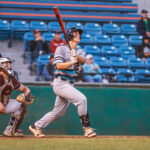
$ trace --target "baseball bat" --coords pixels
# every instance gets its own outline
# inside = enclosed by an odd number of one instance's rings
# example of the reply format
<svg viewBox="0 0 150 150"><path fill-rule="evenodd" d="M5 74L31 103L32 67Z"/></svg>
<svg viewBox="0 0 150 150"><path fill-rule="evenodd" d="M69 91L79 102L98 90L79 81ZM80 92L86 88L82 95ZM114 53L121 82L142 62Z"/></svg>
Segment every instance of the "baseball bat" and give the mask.
<svg viewBox="0 0 150 150"><path fill-rule="evenodd" d="M66 33L66 32L63 21L58 8L57 6L54 6L53 9L55 13L57 20L58 21L62 31L64 35L64 38ZM66 42L67 42L67 41L66 40Z"/></svg>

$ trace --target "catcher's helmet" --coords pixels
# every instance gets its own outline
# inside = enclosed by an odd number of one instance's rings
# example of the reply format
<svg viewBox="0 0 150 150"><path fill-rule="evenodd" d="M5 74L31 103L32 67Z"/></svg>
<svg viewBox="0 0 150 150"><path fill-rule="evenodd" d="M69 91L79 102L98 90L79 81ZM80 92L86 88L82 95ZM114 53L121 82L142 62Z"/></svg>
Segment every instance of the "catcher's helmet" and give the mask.
<svg viewBox="0 0 150 150"><path fill-rule="evenodd" d="M12 68L6 69L8 68L3 67L3 63L8 62L12 63L12 60L10 58L6 57L1 57L0 60L0 70L1 68L5 70L6 70L9 75L12 75L13 73Z"/></svg>
<svg viewBox="0 0 150 150"><path fill-rule="evenodd" d="M75 27L70 27L66 32L66 33L65 37L67 41L69 41L73 39L73 34L72 33L76 31L77 31L81 34L80 35L84 32L82 31L84 30L78 29Z"/></svg>

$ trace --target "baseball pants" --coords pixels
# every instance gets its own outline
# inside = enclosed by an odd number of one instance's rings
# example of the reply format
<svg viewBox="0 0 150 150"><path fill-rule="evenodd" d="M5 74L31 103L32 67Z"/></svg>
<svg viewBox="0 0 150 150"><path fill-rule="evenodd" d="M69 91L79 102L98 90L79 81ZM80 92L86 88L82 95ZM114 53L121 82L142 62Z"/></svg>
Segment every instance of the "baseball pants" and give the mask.
<svg viewBox="0 0 150 150"><path fill-rule="evenodd" d="M20 113L20 108L22 104L16 100L14 99L10 99L8 103L5 108L6 108L6 114L13 113L17 115Z"/></svg>
<svg viewBox="0 0 150 150"><path fill-rule="evenodd" d="M35 127L39 129L44 128L50 124L51 123L58 119L64 115L70 103L74 104L77 108L78 110L78 114L79 116L86 115L87 113L87 100L85 96L79 91L75 88L74 88L72 84L71 85L68 81L64 81L59 78L58 78L53 81L53 89L56 95L57 95L54 107L52 111L47 113L47 114L42 117L39 121L35 122Z"/></svg>

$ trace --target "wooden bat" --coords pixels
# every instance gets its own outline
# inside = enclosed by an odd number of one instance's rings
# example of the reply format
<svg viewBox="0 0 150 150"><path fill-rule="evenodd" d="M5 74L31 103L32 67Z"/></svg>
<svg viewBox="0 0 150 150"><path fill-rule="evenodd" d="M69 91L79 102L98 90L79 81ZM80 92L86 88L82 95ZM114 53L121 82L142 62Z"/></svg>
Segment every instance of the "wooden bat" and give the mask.
<svg viewBox="0 0 150 150"><path fill-rule="evenodd" d="M65 38L65 36L66 32L63 21L58 8L57 6L54 6L53 9L55 13L57 20L58 21L62 31L63 33Z"/></svg>

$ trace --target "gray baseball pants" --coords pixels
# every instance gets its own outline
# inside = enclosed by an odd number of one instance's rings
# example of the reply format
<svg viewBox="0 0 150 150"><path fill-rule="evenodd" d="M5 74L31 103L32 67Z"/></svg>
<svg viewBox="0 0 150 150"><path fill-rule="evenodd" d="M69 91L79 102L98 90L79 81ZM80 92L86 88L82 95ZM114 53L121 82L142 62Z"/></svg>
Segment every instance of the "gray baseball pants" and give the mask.
<svg viewBox="0 0 150 150"><path fill-rule="evenodd" d="M45 128L47 126L51 123L58 119L64 115L70 103L74 104L77 108L78 110L78 114L79 116L86 115L87 113L87 100L85 96L79 91L76 88L72 87L74 86L67 81L64 81L59 78L58 78L53 81L53 89L56 95L57 95L55 103L53 110L49 112L45 115L39 120L34 124L36 128L41 129L41 128Z"/></svg>

